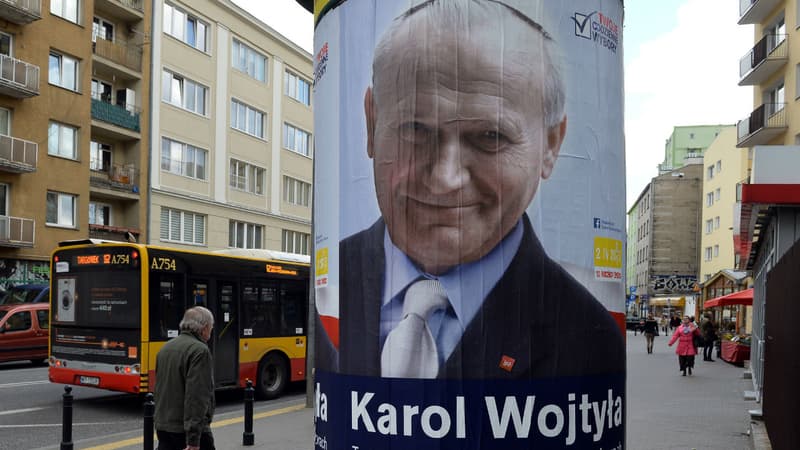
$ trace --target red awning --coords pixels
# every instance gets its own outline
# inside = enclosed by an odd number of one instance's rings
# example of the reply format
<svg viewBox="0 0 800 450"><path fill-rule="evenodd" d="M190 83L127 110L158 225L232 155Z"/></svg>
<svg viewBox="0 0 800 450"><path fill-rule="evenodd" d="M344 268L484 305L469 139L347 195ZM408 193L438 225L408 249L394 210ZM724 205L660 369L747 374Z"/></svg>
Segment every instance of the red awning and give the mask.
<svg viewBox="0 0 800 450"><path fill-rule="evenodd" d="M709 308L721 306L740 305L752 305L753 299L753 287L745 290L712 299L705 302L703 306L705 308Z"/></svg>

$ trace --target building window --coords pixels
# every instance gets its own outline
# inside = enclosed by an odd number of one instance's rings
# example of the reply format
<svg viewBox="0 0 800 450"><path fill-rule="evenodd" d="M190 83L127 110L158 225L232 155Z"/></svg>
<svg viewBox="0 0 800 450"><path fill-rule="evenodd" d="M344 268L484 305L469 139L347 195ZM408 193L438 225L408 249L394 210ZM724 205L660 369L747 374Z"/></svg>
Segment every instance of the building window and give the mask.
<svg viewBox="0 0 800 450"><path fill-rule="evenodd" d="M107 144L91 141L90 146L90 169L96 171L109 172L111 168L112 147Z"/></svg>
<svg viewBox="0 0 800 450"><path fill-rule="evenodd" d="M205 216L198 214L165 207L162 206L160 216L160 240L187 244L202 245L206 242L204 240L205 224Z"/></svg>
<svg viewBox="0 0 800 450"><path fill-rule="evenodd" d="M254 224L236 221L229 221L229 247L238 248L261 249L262 247L263 226Z"/></svg>
<svg viewBox="0 0 800 450"><path fill-rule="evenodd" d="M247 105L231 99L231 127L262 139L264 138L264 126L266 114Z"/></svg>
<svg viewBox="0 0 800 450"><path fill-rule="evenodd" d="M718 174L721 173L722 165L721 160L718 160L716 163L716 171Z"/></svg>
<svg viewBox="0 0 800 450"><path fill-rule="evenodd" d="M164 70L162 73L162 99L163 101L201 115L206 115L206 100L208 96L208 88L198 83L168 71Z"/></svg>
<svg viewBox="0 0 800 450"><path fill-rule="evenodd" d="M174 6L164 3L163 26L164 32L201 51L208 52L208 26L205 22L190 14Z"/></svg>
<svg viewBox="0 0 800 450"><path fill-rule="evenodd" d="M308 244L310 235L306 233L288 230L282 230L282 251L287 252L309 255L309 248Z"/></svg>
<svg viewBox="0 0 800 450"><path fill-rule="evenodd" d="M111 213L111 206L105 204L94 202L90 202L89 207L89 223L99 225L111 225L110 221Z"/></svg>
<svg viewBox="0 0 800 450"><path fill-rule="evenodd" d="M714 175L714 169L715 169L714 165L712 165L707 168L707 179L709 180L713 179Z"/></svg>
<svg viewBox="0 0 800 450"><path fill-rule="evenodd" d="M9 185L4 183L0 183L0 216L4 216L8 215L8 199L10 198L9 191Z"/></svg>
<svg viewBox="0 0 800 450"><path fill-rule="evenodd" d="M0 134L8 136L12 135L11 134L11 111L8 109L0 107Z"/></svg>
<svg viewBox="0 0 800 450"><path fill-rule="evenodd" d="M230 179L229 183L231 187L258 195L264 195L264 178L266 171L264 168L243 162L235 159L230 159Z"/></svg>
<svg viewBox="0 0 800 450"><path fill-rule="evenodd" d="M713 205L714 201L714 196L713 192L711 193L707 193L706 196L706 206L709 207Z"/></svg>
<svg viewBox="0 0 800 450"><path fill-rule="evenodd" d="M77 0L50 0L50 12L53 14L77 24L78 23L79 1Z"/></svg>
<svg viewBox="0 0 800 450"><path fill-rule="evenodd" d="M206 170L207 151L193 146L166 138L162 138L161 170L172 173L201 180L206 180Z"/></svg>
<svg viewBox="0 0 800 450"><path fill-rule="evenodd" d="M103 19L98 17L94 17L92 27L92 41L95 42L97 38L98 38L112 42L114 41L114 24Z"/></svg>
<svg viewBox="0 0 800 450"><path fill-rule="evenodd" d="M713 254L714 257L719 257L719 245L714 245Z"/></svg>
<svg viewBox="0 0 800 450"><path fill-rule="evenodd" d="M712 232L713 228L713 220L707 220L706 223L706 234L710 234Z"/></svg>
<svg viewBox="0 0 800 450"><path fill-rule="evenodd" d="M310 83L292 72L286 71L285 74L285 94L290 97L306 105L310 105Z"/></svg>
<svg viewBox="0 0 800 450"><path fill-rule="evenodd" d="M77 128L67 125L51 121L49 125L48 134L48 154L71 159L77 159Z"/></svg>
<svg viewBox="0 0 800 450"><path fill-rule="evenodd" d="M721 188L717 188L715 191L715 196L714 201L720 201L721 192Z"/></svg>
<svg viewBox="0 0 800 450"><path fill-rule="evenodd" d="M720 216L716 216L714 219L714 229L719 229L720 227Z"/></svg>
<svg viewBox="0 0 800 450"><path fill-rule="evenodd" d="M250 47L234 38L232 42L232 66L236 69L248 75L253 78L262 82L266 82L266 76L267 58Z"/></svg>
<svg viewBox="0 0 800 450"><path fill-rule="evenodd" d="M284 187L283 197L284 201L288 203L303 206L309 206L310 202L311 188L311 184L286 176L284 176L284 182L283 189Z"/></svg>
<svg viewBox="0 0 800 450"><path fill-rule="evenodd" d="M706 247L704 253L704 260L707 261L711 261L712 257L712 247Z"/></svg>
<svg viewBox="0 0 800 450"><path fill-rule="evenodd" d="M306 156L310 156L310 145L311 135L307 132L294 127L294 126L284 123L283 128L283 147L287 149Z"/></svg>
<svg viewBox="0 0 800 450"><path fill-rule="evenodd" d="M711 277L713 275L709 274L705 274L704 277L705 277L705 281L708 281Z"/></svg>
<svg viewBox="0 0 800 450"><path fill-rule="evenodd" d="M47 192L46 201L46 223L49 225L74 228L76 222L75 217L77 196L73 195L53 192Z"/></svg>
<svg viewBox="0 0 800 450"><path fill-rule="evenodd" d="M782 110L785 106L785 89L784 82L782 81L770 90L766 92L767 104L767 114L770 115L774 114Z"/></svg>
<svg viewBox="0 0 800 450"><path fill-rule="evenodd" d="M6 33L0 32L0 54L7 56L13 56L12 35Z"/></svg>
<svg viewBox="0 0 800 450"><path fill-rule="evenodd" d="M49 83L67 89L74 91L78 91L78 60L74 58L55 52L51 52L49 56L49 64L48 79Z"/></svg>

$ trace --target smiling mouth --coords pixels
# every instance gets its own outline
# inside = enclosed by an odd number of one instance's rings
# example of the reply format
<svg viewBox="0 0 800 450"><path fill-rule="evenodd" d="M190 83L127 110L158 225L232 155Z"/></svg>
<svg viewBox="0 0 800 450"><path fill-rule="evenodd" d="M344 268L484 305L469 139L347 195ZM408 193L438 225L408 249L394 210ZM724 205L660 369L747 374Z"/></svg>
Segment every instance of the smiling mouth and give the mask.
<svg viewBox="0 0 800 450"><path fill-rule="evenodd" d="M461 209L469 209L479 207L480 203L476 201L468 201L466 202L461 200L449 199L445 201L439 201L424 199L419 199L408 196L406 196L407 203L415 207L421 207L427 209L452 210Z"/></svg>

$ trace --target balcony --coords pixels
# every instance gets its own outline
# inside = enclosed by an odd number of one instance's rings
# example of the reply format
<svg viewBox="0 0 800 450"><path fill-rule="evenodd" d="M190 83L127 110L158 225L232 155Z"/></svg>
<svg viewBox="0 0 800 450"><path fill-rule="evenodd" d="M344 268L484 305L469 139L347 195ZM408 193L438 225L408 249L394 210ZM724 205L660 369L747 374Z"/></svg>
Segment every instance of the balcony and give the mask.
<svg viewBox="0 0 800 450"><path fill-rule="evenodd" d="M144 0L95 0L95 10L103 15L103 17L122 19L124 22L131 23L143 20L144 16L143 9Z"/></svg>
<svg viewBox="0 0 800 450"><path fill-rule="evenodd" d="M757 108L746 118L737 123L737 147L743 148L767 144L774 138L779 136L785 132L787 128L787 115L785 103L766 103Z"/></svg>
<svg viewBox="0 0 800 450"><path fill-rule="evenodd" d="M12 247L16 248L27 247L34 247L35 220L31 219L8 216L0 216L0 247Z"/></svg>
<svg viewBox="0 0 800 450"><path fill-rule="evenodd" d="M103 39L98 35L93 35L93 53L97 56L105 59L113 63L120 65L133 71L138 74L141 74L142 60L142 50L140 47L118 40L114 42Z"/></svg>
<svg viewBox="0 0 800 450"><path fill-rule="evenodd" d="M764 82L779 69L786 64L788 57L788 42L786 34L777 35L773 34L765 36L740 60L740 77L739 86L757 85Z"/></svg>
<svg viewBox="0 0 800 450"><path fill-rule="evenodd" d="M38 144L34 142L0 134L0 171L15 173L28 173L36 171L38 155Z"/></svg>
<svg viewBox="0 0 800 450"><path fill-rule="evenodd" d="M0 55L0 94L2 94L16 98L27 98L39 95L39 67L35 65L4 55ZM5 0L0 0L1 3Z"/></svg>
<svg viewBox="0 0 800 450"><path fill-rule="evenodd" d="M132 105L116 105L92 97L91 102L91 118L123 128L137 132L140 132L140 109Z"/></svg>
<svg viewBox="0 0 800 450"><path fill-rule="evenodd" d="M763 22L766 17L775 9L778 4L783 2L785 0L740 0L740 17L738 23L739 25L750 24L755 24Z"/></svg>
<svg viewBox="0 0 800 450"><path fill-rule="evenodd" d="M113 198L139 199L138 170L131 164L116 164L107 169L91 167L90 184L91 187L106 190L106 197ZM92 167L96 161L92 161Z"/></svg>
<svg viewBox="0 0 800 450"><path fill-rule="evenodd" d="M28 24L34 21L41 19L41 0L0 0L0 17L16 24L23 25Z"/></svg>
<svg viewBox="0 0 800 450"><path fill-rule="evenodd" d="M93 224L89 223L89 238L118 241L126 241L131 242L132 238L134 243L139 240L140 230L135 228L111 226L109 225Z"/></svg>

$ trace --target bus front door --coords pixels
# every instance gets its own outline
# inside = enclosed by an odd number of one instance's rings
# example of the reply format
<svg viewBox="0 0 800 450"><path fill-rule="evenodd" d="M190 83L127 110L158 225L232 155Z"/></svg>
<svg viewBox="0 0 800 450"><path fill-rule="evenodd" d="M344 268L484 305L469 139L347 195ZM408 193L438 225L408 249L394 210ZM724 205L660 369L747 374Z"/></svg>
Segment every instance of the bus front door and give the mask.
<svg viewBox="0 0 800 450"><path fill-rule="evenodd" d="M218 386L234 386L238 381L238 333L239 326L236 304L237 294L234 282L224 281L217 282L218 295L214 311L215 318L214 341L215 381Z"/></svg>

